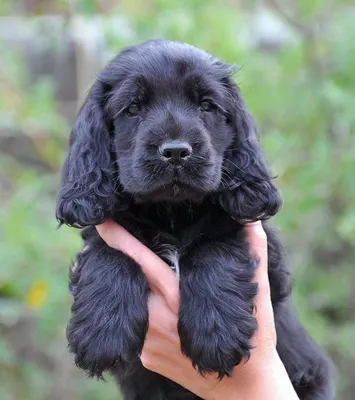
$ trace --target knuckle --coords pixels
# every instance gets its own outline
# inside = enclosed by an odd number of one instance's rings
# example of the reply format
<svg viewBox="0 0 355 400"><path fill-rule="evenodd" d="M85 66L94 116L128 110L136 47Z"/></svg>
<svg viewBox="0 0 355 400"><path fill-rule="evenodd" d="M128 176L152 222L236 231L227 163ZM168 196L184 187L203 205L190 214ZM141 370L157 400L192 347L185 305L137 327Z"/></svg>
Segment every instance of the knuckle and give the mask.
<svg viewBox="0 0 355 400"><path fill-rule="evenodd" d="M143 366L147 369L152 370L154 370L154 363L151 355L146 353L147 352L143 352L140 357L141 362Z"/></svg>
<svg viewBox="0 0 355 400"><path fill-rule="evenodd" d="M257 227L254 230L253 235L258 238L265 239L266 239L266 233L262 226L261 225Z"/></svg>

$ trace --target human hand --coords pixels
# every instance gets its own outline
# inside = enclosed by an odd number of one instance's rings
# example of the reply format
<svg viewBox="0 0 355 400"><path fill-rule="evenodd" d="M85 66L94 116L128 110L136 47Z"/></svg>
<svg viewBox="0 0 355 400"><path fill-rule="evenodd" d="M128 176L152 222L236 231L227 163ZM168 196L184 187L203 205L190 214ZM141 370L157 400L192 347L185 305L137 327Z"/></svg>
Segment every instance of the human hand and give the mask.
<svg viewBox="0 0 355 400"><path fill-rule="evenodd" d="M123 228L112 221L107 221L97 227L98 232L108 245L125 253L137 262L142 268L151 289L151 294L149 300L149 327L141 358L143 365L148 369L165 376L206 400L213 400L222 398L226 400L253 399L298 399L294 391L276 350L276 336L267 270L267 240L266 235L260 222L246 225L245 228L252 255L260 260L255 279L259 288L256 300L255 314L258 322L258 330L253 340L254 344L250 360L235 367L231 378L225 378L220 382L215 374L202 377L193 367L190 360L181 353L180 340L177 329L179 302L179 284L174 273L167 264Z"/></svg>

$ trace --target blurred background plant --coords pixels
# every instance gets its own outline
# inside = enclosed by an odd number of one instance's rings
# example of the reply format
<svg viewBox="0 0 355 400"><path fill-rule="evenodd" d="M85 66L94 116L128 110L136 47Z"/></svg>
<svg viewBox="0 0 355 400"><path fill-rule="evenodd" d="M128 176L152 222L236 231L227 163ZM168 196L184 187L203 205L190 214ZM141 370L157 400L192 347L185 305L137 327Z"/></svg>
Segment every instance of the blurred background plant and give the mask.
<svg viewBox="0 0 355 400"><path fill-rule="evenodd" d="M326 348L336 364L338 375L338 400L354 399L355 385L355 267L355 180L355 6L353 0L263 0L195 0L183 2L176 0L75 0L15 0L6 0L0 3L0 178L0 398L6 400L118 399L117 389L111 380L106 383L86 380L83 373L74 367L66 349L65 328L68 319L71 299L67 287L68 264L80 246L78 232L64 227L57 231L54 215L56 190L59 180L58 172L66 150L69 131L77 110L96 72L123 47L152 38L166 38L189 42L242 67L235 77L258 124L264 145L285 200L285 205L275 222L282 230L296 282L294 298L302 320L315 338Z"/></svg>

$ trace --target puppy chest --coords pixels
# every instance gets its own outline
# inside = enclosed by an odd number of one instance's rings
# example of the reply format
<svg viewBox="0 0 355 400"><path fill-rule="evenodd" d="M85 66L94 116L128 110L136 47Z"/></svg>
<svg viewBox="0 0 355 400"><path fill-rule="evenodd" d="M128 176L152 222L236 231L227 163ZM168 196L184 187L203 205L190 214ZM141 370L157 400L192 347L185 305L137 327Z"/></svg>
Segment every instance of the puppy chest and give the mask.
<svg viewBox="0 0 355 400"><path fill-rule="evenodd" d="M180 276L180 256L181 256L180 252L178 248L170 245L167 245L161 244L155 251L157 255L165 261L176 274L178 280Z"/></svg>

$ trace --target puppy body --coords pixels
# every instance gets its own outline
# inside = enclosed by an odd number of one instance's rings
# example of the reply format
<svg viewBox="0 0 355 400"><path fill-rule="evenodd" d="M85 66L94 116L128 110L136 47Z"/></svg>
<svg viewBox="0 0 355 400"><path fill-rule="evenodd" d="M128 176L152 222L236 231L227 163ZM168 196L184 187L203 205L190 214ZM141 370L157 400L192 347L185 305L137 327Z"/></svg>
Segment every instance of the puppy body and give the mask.
<svg viewBox="0 0 355 400"><path fill-rule="evenodd" d="M124 51L100 73L73 129L70 149L63 171L63 184L58 197L57 216L61 223L84 228L82 232L85 248L79 255L71 276L71 287L74 297L71 319L68 328L68 341L78 366L92 376L101 377L106 370L116 375L126 400L193 399L197 397L165 378L144 369L139 359L148 325L148 284L139 266L124 254L108 247L98 235L94 226L108 217L116 220L147 246L157 253L175 269L180 283L180 306L178 327L182 350L201 373L216 372L222 377L231 374L233 367L249 357L252 338L257 327L253 312L257 285L252 281L257 263L250 255L242 224L248 221L264 220L275 214L281 205L281 199L258 143L253 122L237 87L231 79L231 67L200 50L188 45L166 41L152 41ZM330 365L326 357L301 326L290 305L291 277L285 266L282 247L275 233L264 223L268 238L269 254L269 274L278 340L278 350L300 399L331 399Z"/></svg>

